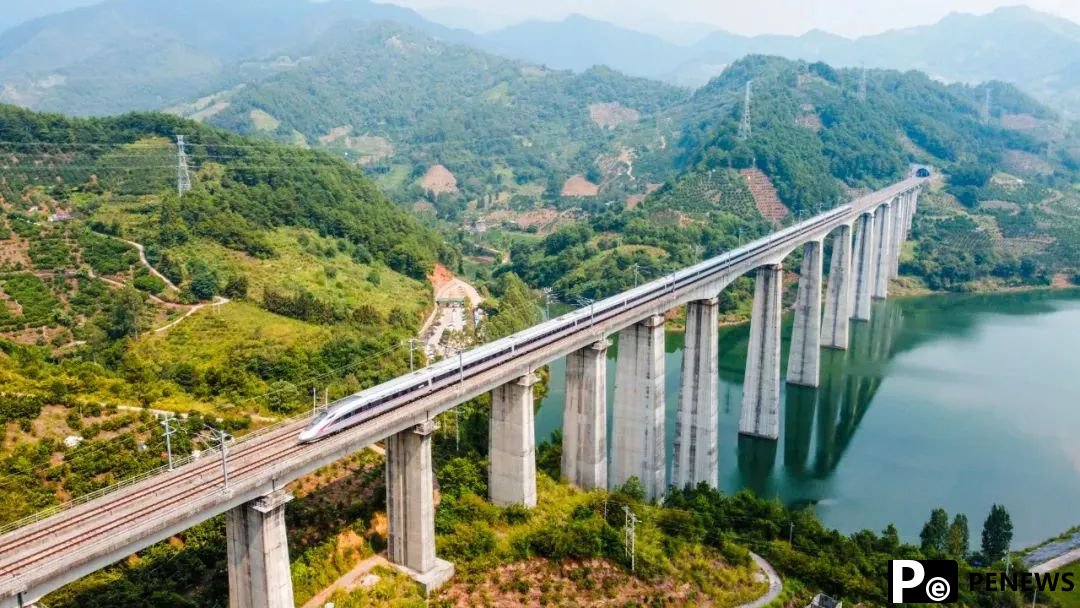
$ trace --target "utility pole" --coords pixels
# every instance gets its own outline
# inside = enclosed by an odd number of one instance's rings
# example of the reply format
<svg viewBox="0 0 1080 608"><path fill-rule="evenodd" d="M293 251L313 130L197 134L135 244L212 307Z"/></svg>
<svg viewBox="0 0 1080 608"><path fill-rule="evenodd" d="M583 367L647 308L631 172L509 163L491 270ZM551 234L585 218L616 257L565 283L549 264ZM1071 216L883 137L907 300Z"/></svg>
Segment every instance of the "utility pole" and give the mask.
<svg viewBox="0 0 1080 608"><path fill-rule="evenodd" d="M793 538L794 522L789 522L789 537L788 539L790 547L792 544Z"/></svg>
<svg viewBox="0 0 1080 608"><path fill-rule="evenodd" d="M637 288L639 283L639 274L640 266L638 263L634 263L631 268L633 272L634 276L634 287Z"/></svg>
<svg viewBox="0 0 1080 608"><path fill-rule="evenodd" d="M221 454L222 472L223 474L224 490L229 490L229 483L227 461L228 453L227 442L233 438L230 435L221 430L216 429L207 425L206 428L212 432L219 443Z"/></svg>
<svg viewBox="0 0 1080 608"><path fill-rule="evenodd" d="M463 388L464 378L463 355L464 350L458 350L459 366L459 381L462 388Z"/></svg>
<svg viewBox="0 0 1080 608"><path fill-rule="evenodd" d="M177 135L177 185L178 195L182 197L184 193L191 189L191 182L185 146L185 138L181 135Z"/></svg>
<svg viewBox="0 0 1080 608"><path fill-rule="evenodd" d="M313 411L313 416L318 414L319 409L317 399L317 389L313 384L312 389Z"/></svg>
<svg viewBox="0 0 1080 608"><path fill-rule="evenodd" d="M625 516L624 533L624 543L627 555L630 559L632 572L636 571L636 524L638 519L625 504L623 507Z"/></svg>
<svg viewBox="0 0 1080 608"><path fill-rule="evenodd" d="M576 301L578 305L582 307L589 306L590 314L590 325L594 324L595 320L594 313L594 308L595 300L588 298L582 297L578 297Z"/></svg>
<svg viewBox="0 0 1080 608"><path fill-rule="evenodd" d="M168 464L168 468L170 471L174 469L173 457L171 447L171 437L176 431L171 428L170 424L172 417L167 414L161 423L165 429L164 433L165 437L167 452Z"/></svg>
<svg viewBox="0 0 1080 608"><path fill-rule="evenodd" d="M419 342L419 340L415 338L410 338L408 341L409 351L409 355L410 371L415 371L414 360L414 351L415 343Z"/></svg>
<svg viewBox="0 0 1080 608"><path fill-rule="evenodd" d="M746 84L742 118L738 133L738 138L745 141L752 135L751 118L752 82L750 79Z"/></svg>

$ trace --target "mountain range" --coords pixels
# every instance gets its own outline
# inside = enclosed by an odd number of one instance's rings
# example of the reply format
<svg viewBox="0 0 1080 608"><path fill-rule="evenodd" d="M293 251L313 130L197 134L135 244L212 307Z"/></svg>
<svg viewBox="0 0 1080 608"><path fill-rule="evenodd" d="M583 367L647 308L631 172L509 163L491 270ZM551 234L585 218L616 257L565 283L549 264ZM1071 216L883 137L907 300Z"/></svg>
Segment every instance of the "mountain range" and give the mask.
<svg viewBox="0 0 1080 608"><path fill-rule="evenodd" d="M800 36L763 35L750 37L718 31L690 45L673 44L658 37L577 15L555 22L529 21L483 36L490 49L508 56L561 68L580 70L599 62L628 74L664 80L688 86L700 86L721 72L726 65L747 54L765 54L852 67L860 66L896 69L919 69L940 80L973 83L994 79L1013 83L1059 109L1068 111L1080 97L1080 26L1068 20L1019 6L998 9L986 15L952 14L932 25L901 29L855 39L846 38L814 29Z"/></svg>
<svg viewBox="0 0 1080 608"><path fill-rule="evenodd" d="M558 22L530 21L491 31L492 23L467 12L433 11L428 15L454 25L448 28L408 8L362 0L331 0L317 4L303 0L237 0L226 3L198 0L177 3L160 0L107 0L102 3L26 21L0 34L0 100L35 108L81 115L158 108L243 83L254 82L293 66L305 51L344 21L390 21L417 29L434 38L553 68L581 71L600 64L624 73L691 87L701 86L735 60L749 54L766 54L842 66L917 69L943 81L975 83L993 79L1012 83L1068 114L1080 99L1080 24L1024 7L1005 7L981 16L953 14L934 24L852 39L814 30L800 36L765 35L749 37L718 30L702 38L699 25L688 29L692 43L679 45L664 38L574 14ZM10 24L43 13L86 4L91 0L55 0L41 4L16 0L4 17Z"/></svg>

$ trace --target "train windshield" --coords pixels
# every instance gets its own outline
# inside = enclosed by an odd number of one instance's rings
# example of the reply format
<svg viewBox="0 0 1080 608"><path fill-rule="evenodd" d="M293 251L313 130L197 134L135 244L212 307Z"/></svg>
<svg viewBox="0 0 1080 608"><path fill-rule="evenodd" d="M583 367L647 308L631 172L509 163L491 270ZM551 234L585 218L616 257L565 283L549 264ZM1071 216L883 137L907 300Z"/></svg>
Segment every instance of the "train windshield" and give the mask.
<svg viewBox="0 0 1080 608"><path fill-rule="evenodd" d="M331 415L331 410L324 410L317 415L312 421L309 426L312 427L318 425Z"/></svg>

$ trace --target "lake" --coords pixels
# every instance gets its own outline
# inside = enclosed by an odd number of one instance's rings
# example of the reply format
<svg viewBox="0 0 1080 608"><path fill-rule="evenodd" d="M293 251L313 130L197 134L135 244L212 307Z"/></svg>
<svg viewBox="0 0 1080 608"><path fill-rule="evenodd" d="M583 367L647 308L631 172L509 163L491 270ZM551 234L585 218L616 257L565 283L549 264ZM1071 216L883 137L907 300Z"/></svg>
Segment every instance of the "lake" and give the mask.
<svg viewBox="0 0 1080 608"><path fill-rule="evenodd" d="M1014 521L1014 548L1029 546L1080 522L1080 292L1031 292L993 295L955 295L875 301L871 323L854 323L849 351L822 350L821 386L817 389L784 386L781 435L777 443L740 436L737 432L749 326L720 328L720 455L719 488L730 494L746 487L767 498L777 497L789 504L813 504L823 522L846 533L868 528L877 531L894 522L905 539L914 542L934 507L968 514L973 549L977 549L982 523L994 502L1006 505ZM682 333L668 332L665 340L668 476L669 480L683 344ZM544 440L561 425L564 394L564 361L553 362L550 390L536 413L537 440ZM608 356L609 416L614 393L615 347ZM790 325L788 318L784 335L785 364Z"/></svg>

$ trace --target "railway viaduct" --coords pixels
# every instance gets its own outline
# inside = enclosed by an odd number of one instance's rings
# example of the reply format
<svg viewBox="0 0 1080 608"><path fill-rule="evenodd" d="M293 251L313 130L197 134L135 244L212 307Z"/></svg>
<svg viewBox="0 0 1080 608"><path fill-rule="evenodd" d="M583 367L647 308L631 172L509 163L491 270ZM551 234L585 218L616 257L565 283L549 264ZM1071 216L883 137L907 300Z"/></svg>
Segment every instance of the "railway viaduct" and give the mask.
<svg viewBox="0 0 1080 608"><path fill-rule="evenodd" d="M756 280L739 433L775 440L779 437L781 370L782 261L795 250L803 250L786 382L817 387L822 348L847 349L849 320L869 320L872 298L885 298L927 178L913 177L787 228L687 270L684 280L658 279L652 295L630 301L621 294L593 306L614 302L611 312L555 334L556 338L481 372L320 441L301 445L296 438L308 420L290 420L227 443L227 477L217 456L183 460L173 469L153 472L0 529L0 608L28 607L49 592L216 515L225 513L231 608L292 608L293 601L284 518L288 483L380 440L385 440L390 560L430 589L452 576L453 566L435 556L431 439L435 416L485 392L492 392L489 497L496 504L536 505L532 390L535 370L556 358L567 356L562 473L569 482L586 489L619 485L636 476L652 499L661 496L667 485L704 482L715 485L718 477L718 294L737 277L752 273ZM679 305L689 306L671 478L665 480L663 314ZM615 334L619 335L610 451L607 445L606 353ZM827 282L823 278L823 244L831 238L832 252Z"/></svg>

